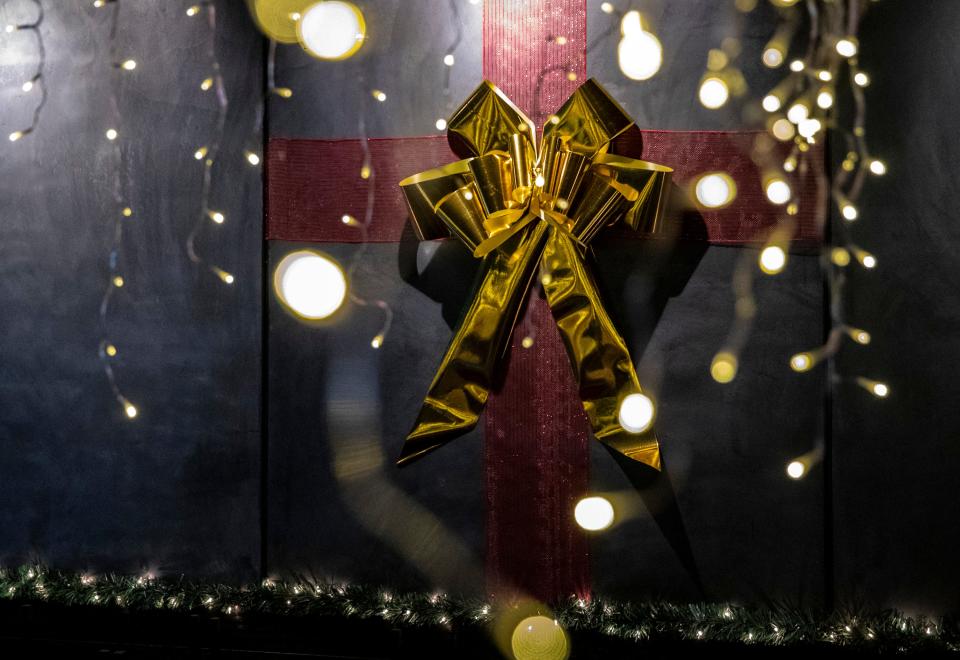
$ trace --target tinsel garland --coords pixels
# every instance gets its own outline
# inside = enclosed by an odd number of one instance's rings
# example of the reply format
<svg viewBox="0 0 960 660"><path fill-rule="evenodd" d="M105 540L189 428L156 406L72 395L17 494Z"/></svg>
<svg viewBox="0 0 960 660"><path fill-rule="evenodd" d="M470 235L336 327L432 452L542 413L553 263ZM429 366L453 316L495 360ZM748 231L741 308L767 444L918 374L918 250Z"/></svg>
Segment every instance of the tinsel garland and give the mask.
<svg viewBox="0 0 960 660"><path fill-rule="evenodd" d="M0 600L49 603L64 606L107 607L129 611L166 610L194 613L205 611L239 618L254 615L329 617L347 620L378 619L399 628L431 628L452 631L489 627L506 605L452 597L442 593L397 592L367 585L328 583L311 580L278 581L266 580L262 584L239 587L212 582L150 576L96 575L55 570L40 566L22 566L15 569L0 569ZM747 607L724 603L621 602L594 597L588 601L574 598L545 611L569 632L597 633L626 640L667 642L706 641L787 647L821 644L889 652L960 651L960 629L955 621L906 616L894 610L872 613L846 610L822 617L787 606Z"/></svg>

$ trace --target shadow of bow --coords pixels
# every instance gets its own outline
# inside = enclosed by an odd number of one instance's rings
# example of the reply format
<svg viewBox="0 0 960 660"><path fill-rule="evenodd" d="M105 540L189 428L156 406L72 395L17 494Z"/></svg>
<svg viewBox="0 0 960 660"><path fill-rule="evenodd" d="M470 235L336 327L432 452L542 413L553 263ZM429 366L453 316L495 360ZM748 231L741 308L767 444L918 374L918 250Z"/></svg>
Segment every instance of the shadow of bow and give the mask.
<svg viewBox="0 0 960 660"><path fill-rule="evenodd" d="M608 232L593 242L589 260L607 310L626 341L635 362L644 352L663 314L669 299L681 294L707 249L707 231L703 219L681 187L675 184L671 186L668 204L669 230L653 239L625 229ZM403 280L441 305L443 319L451 329L455 328L471 299L480 264L458 240L450 239L420 243L408 222L404 229L399 246L398 269ZM610 450L611 454L635 489L699 592L704 591L668 469L669 445L661 447L664 468L659 472ZM535 288L527 296L540 294Z"/></svg>

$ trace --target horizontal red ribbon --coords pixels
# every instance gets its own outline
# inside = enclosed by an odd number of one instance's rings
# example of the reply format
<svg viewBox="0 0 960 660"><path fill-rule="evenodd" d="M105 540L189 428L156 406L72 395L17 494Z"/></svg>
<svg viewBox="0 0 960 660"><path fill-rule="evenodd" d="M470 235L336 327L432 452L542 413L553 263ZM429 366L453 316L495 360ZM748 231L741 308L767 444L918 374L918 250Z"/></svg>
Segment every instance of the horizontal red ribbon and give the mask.
<svg viewBox="0 0 960 660"><path fill-rule="evenodd" d="M361 220L366 212L369 181L361 178L364 154L360 140L334 140L274 138L268 142L268 161L266 238L291 241L352 243L362 240L360 231L341 222L345 213ZM681 238L725 245L747 245L757 240L785 214L784 207L771 204L763 191L763 174L751 157L759 131L716 132L644 130L617 140L616 151L674 168L673 183L690 195L690 188L703 173L725 171L736 183L736 198L726 207L714 210L698 209L703 224L684 222ZM407 220L407 209L398 182L406 176L458 160L449 148L445 136L368 139L374 194L374 214L366 239L372 242L399 242ZM819 244L824 192L818 185L816 175L822 162L822 148L811 152L809 162L816 164L804 174L792 176L790 183L800 200L793 245L812 247ZM788 156L789 145L777 144L769 158L779 163ZM668 211L669 218L677 220L684 210L674 205Z"/></svg>

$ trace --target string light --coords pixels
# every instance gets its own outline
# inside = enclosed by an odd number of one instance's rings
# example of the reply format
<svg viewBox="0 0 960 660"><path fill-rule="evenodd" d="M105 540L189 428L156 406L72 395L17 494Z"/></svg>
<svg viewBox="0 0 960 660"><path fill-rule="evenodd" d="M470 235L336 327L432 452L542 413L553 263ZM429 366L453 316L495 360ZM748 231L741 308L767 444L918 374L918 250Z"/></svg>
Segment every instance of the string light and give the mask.
<svg viewBox="0 0 960 660"><path fill-rule="evenodd" d="M786 265L787 260L786 253L783 248L778 245L767 245L761 252L758 259L759 267L765 274L772 275L780 273Z"/></svg>
<svg viewBox="0 0 960 660"><path fill-rule="evenodd" d="M835 47L837 53L846 58L854 57L857 54L859 46L856 37L848 36L838 40Z"/></svg>
<svg viewBox="0 0 960 660"><path fill-rule="evenodd" d="M786 180L780 177L774 176L767 181L764 188L766 196L771 203L779 205L787 203L793 194L790 187Z"/></svg>
<svg viewBox="0 0 960 660"><path fill-rule="evenodd" d="M30 124L25 127L11 132L8 136L9 142L16 142L27 135L31 134L38 126L41 114L47 100L47 91L43 76L46 60L46 50L41 29L45 16L44 10L40 0L33 0L33 4L36 8L36 17L33 22L21 24L9 24L4 28L7 34L19 31L28 31L32 33L35 40L37 52L37 65L33 76L21 85L22 92L31 92L35 86L39 85L41 92L39 99L34 107Z"/></svg>
<svg viewBox="0 0 960 660"><path fill-rule="evenodd" d="M724 106L729 98L729 88L726 82L720 78L715 76L709 76L702 81L699 90L698 98L703 106L709 109L716 109Z"/></svg>
<svg viewBox="0 0 960 660"><path fill-rule="evenodd" d="M245 151L245 158L250 165L255 166L259 165L261 161L260 157L255 153L249 151Z"/></svg>
<svg viewBox="0 0 960 660"><path fill-rule="evenodd" d="M733 201L736 196L736 184L730 175L724 172L711 172L703 175L697 179L694 188L694 195L697 201L704 207L713 209L724 207Z"/></svg>
<svg viewBox="0 0 960 660"><path fill-rule="evenodd" d="M878 399L886 398L890 393L890 388L886 383L862 377L856 377L856 383Z"/></svg>
<svg viewBox="0 0 960 660"><path fill-rule="evenodd" d="M618 420L622 428L629 433L637 434L648 430L652 425L655 414L655 407L652 400L647 396L641 393L634 393L626 396L621 403L618 410Z"/></svg>
<svg viewBox="0 0 960 660"><path fill-rule="evenodd" d="M339 0L331 0L323 2L318 2L308 7L296 22L297 36L304 49L313 56L323 60L341 60L351 57L362 47L366 33L366 26L362 12L352 3Z"/></svg>
<svg viewBox="0 0 960 660"><path fill-rule="evenodd" d="M738 368L738 359L732 352L726 351L721 351L716 354L711 363L710 372L713 379L717 382L723 384L731 382L735 379Z"/></svg>
<svg viewBox="0 0 960 660"><path fill-rule="evenodd" d="M188 257L195 265L204 267L225 285L235 284L235 276L217 265L210 263L199 254L196 248L197 238L205 227L207 218L217 225L224 224L225 214L221 211L210 208L213 168L219 156L224 133L229 101L219 61L216 54L216 33L217 29L216 10L214 2L204 2L196 6L198 11L192 14L187 10L188 17L205 13L207 28L206 54L212 74L201 82L201 91L213 90L216 101L216 114L212 139L195 150L193 154L194 159L203 163L199 210L192 228L185 240L185 251ZM247 152L248 163L255 164L248 157L253 152ZM260 158L253 153L258 163Z"/></svg>
<svg viewBox="0 0 960 660"><path fill-rule="evenodd" d="M121 68L127 71L132 71L136 68L137 64L135 60L131 59L127 59L120 64Z"/></svg>
<svg viewBox="0 0 960 660"><path fill-rule="evenodd" d="M658 72L662 64L662 46L656 35L644 28L642 15L637 11L628 11L621 20L621 39L618 45L618 64L624 75L632 80L642 81L650 79ZM612 5L607 13L614 11Z"/></svg>
<svg viewBox="0 0 960 660"><path fill-rule="evenodd" d="M615 511L610 501L601 496L590 496L578 501L574 509L574 519L580 527L589 531L600 531L610 527L615 517Z"/></svg>
<svg viewBox="0 0 960 660"><path fill-rule="evenodd" d="M321 252L309 250L299 250L286 255L275 268L273 282L276 296L285 307L299 317L306 320L320 320L328 318L340 309L346 297L348 286L344 271L332 258Z"/></svg>
<svg viewBox="0 0 960 660"><path fill-rule="evenodd" d="M782 102L780 98L773 94L769 94L763 98L762 105L763 109L770 113L775 112L780 109Z"/></svg>
<svg viewBox="0 0 960 660"><path fill-rule="evenodd" d="M885 163L880 160L874 159L869 162L869 169L871 173L878 176L882 176L886 174L887 170Z"/></svg>
<svg viewBox="0 0 960 660"><path fill-rule="evenodd" d="M105 131L105 135L108 140L113 141L117 138L119 134L117 130L113 128L110 128Z"/></svg>

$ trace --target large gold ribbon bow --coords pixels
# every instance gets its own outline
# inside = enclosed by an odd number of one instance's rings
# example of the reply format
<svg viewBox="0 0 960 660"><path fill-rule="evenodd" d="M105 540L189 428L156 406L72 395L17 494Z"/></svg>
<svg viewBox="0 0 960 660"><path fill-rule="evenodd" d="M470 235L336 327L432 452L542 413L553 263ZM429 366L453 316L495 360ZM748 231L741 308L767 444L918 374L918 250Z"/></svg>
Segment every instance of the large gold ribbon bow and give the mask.
<svg viewBox="0 0 960 660"><path fill-rule="evenodd" d="M547 122L538 154L534 124L496 87L485 80L459 108L448 123L448 138L456 152L473 157L409 177L400 183L410 209L414 229L421 241L455 235L483 262L478 289L450 343L397 463L404 465L475 427L493 385L496 366L509 344L510 335L538 265L545 294L575 372L581 398L596 438L624 455L660 469L659 445L652 429L631 435L619 424L619 407L624 398L641 390L629 352L605 310L585 260L587 245L602 228L621 220L635 230L658 231L670 167L606 153L611 140L631 126L633 122L601 86L591 79L584 83Z"/></svg>

